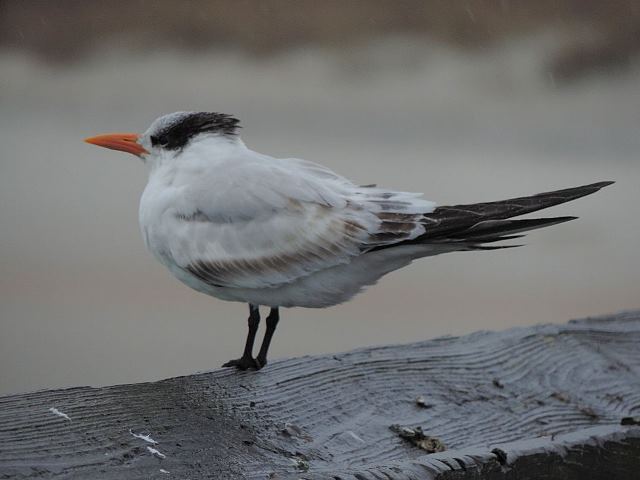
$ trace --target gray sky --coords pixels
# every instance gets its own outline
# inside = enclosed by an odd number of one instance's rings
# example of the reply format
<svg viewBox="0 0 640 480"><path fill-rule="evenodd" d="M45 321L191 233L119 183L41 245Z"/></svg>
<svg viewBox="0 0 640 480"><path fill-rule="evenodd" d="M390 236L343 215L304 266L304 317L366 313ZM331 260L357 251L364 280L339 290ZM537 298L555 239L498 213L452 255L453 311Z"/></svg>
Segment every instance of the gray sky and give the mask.
<svg viewBox="0 0 640 480"><path fill-rule="evenodd" d="M549 215L579 215L580 220L529 234L524 248L496 252L458 253L427 259L392 274L348 304L324 310L285 310L272 347L272 358L344 350L362 346L420 340L436 336L546 322L640 307L640 257L637 252L640 223L636 210L640 196L640 68L619 76L605 75L560 88L539 73L547 39L521 41L483 54L464 54L437 48L428 49L409 38L399 38L376 45L330 53L324 50L301 50L266 60L251 60L225 52L190 54L166 52L144 57L106 50L71 68L52 68L18 54L0 53L0 146L0 394L69 385L95 385L150 380L215 368L241 352L246 326L247 306L223 302L192 291L172 278L145 250L137 226L138 200L146 181L145 167L133 157L83 144L82 137L110 131L143 131L156 116L176 110L215 110L237 115L243 123L243 138L250 147L273 155L304 158L324 164L358 182L420 192L441 204L494 200L609 179L619 182L595 195L549 211Z"/></svg>

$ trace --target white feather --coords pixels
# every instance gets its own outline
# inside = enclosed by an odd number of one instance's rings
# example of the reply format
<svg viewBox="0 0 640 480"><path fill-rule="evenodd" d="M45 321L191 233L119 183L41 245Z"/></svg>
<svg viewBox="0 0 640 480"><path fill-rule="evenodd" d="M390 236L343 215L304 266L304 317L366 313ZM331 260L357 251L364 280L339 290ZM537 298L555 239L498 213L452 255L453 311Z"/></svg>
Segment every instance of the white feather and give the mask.
<svg viewBox="0 0 640 480"><path fill-rule="evenodd" d="M366 253L373 248L415 238L425 232L418 216L433 211L436 205L413 193L391 191L371 186L358 186L321 165L298 159L277 159L249 150L239 139L226 136L203 135L190 142L186 148L176 153L164 152L150 156L151 174L140 203L140 224L147 247L178 278L193 288L223 299L275 306L327 306L344 301L386 273L410 262L416 256L416 249L401 249L393 253ZM419 246L420 255L429 254Z"/></svg>

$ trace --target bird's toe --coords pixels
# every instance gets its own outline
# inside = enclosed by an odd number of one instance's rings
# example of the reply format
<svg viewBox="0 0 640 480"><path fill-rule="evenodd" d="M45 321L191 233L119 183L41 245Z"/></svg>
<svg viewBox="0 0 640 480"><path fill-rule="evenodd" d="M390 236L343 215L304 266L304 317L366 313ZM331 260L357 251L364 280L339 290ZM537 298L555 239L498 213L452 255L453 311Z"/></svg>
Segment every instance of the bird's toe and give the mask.
<svg viewBox="0 0 640 480"><path fill-rule="evenodd" d="M239 370L243 370L254 369L258 370L262 366L258 366L256 360L250 357L242 357L238 359L231 360L222 365L222 367L234 367Z"/></svg>
<svg viewBox="0 0 640 480"><path fill-rule="evenodd" d="M267 359L263 357L258 356L255 360L255 365L256 370L259 370L263 368L267 363Z"/></svg>

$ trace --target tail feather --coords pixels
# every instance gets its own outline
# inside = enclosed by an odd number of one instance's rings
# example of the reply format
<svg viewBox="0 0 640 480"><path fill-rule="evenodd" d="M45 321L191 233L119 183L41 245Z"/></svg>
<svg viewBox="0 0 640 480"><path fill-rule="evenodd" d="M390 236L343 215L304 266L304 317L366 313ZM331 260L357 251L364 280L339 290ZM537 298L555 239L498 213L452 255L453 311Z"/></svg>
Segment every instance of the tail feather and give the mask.
<svg viewBox="0 0 640 480"><path fill-rule="evenodd" d="M512 218L533 212L589 195L615 182L605 181L577 187L542 193L536 195L493 202L438 207L432 212L425 214L422 219L426 230L424 234L412 240L406 241L394 245L424 243L459 244L462 250L491 250L506 247L496 246L483 246L482 244L522 237L518 233L553 225L576 219L572 216L513 220Z"/></svg>
<svg viewBox="0 0 640 480"><path fill-rule="evenodd" d="M462 250L484 250L486 251L503 249L514 248L525 246L522 244L511 245L493 246L487 246L483 244L474 244L472 245L467 246Z"/></svg>
<svg viewBox="0 0 640 480"><path fill-rule="evenodd" d="M434 238L443 238L460 231L468 229L481 222L489 220L502 220L530 213L579 198L596 192L602 188L613 183L611 180L578 187L542 193L527 197L522 197L499 201L464 205L445 206L436 208L433 212L424 215L427 231L423 239Z"/></svg>
<svg viewBox="0 0 640 480"><path fill-rule="evenodd" d="M480 241L483 243L491 243L500 241L516 239L526 237L524 236L526 235L523 234L519 235L510 235L498 236L490 238L484 238Z"/></svg>
<svg viewBox="0 0 640 480"><path fill-rule="evenodd" d="M482 222L444 241L444 243L451 243L460 242L465 244L465 250L493 250L503 248L519 247L523 245L490 246L486 246L487 243L492 243L524 237L525 236L516 234L569 221L579 218L571 216L569 217L557 217L515 220L493 220ZM489 224L486 228L481 224Z"/></svg>
<svg viewBox="0 0 640 480"><path fill-rule="evenodd" d="M557 217L513 220L509 219L503 220L489 220L480 222L467 229L456 232L449 236L450 241L458 239L466 241L474 240L481 242L496 241L497 238L505 239L505 236L558 224L576 219L578 217L568 216L566 217Z"/></svg>

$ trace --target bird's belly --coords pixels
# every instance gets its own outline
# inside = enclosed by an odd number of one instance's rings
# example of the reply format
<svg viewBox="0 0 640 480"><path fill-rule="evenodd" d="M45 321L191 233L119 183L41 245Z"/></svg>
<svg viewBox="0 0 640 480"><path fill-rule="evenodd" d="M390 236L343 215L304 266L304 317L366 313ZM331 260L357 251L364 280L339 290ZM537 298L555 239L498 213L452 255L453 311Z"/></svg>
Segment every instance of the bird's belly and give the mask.
<svg viewBox="0 0 640 480"><path fill-rule="evenodd" d="M341 303L347 300L361 289L360 285L353 287L345 288L345 281L339 282L341 286L336 288L335 274L326 270L312 274L285 284L264 288L243 288L213 285L205 282L180 265L173 255L171 246L176 244L175 230L160 222L145 222L141 221L140 224L145 244L154 257L168 269L172 275L189 287L197 291L222 300L240 302L273 307L292 307L321 308Z"/></svg>
<svg viewBox="0 0 640 480"><path fill-rule="evenodd" d="M425 245L416 245L383 250L366 254L356 258L352 262L331 267L294 280L292 282L269 288L254 289L238 288L216 288L209 291L210 295L227 300L238 301L273 307L290 307L323 308L346 302L359 293L366 287L374 284L385 274L405 266L415 259L444 252Z"/></svg>
<svg viewBox="0 0 640 480"><path fill-rule="evenodd" d="M340 293L328 291L316 285L308 285L309 279L303 282L299 280L280 286L268 288L247 288L227 287L212 285L204 282L194 275L169 260L164 259L163 263L176 278L189 287L201 293L226 301L232 301L272 307L293 307L322 308L340 303L345 300L339 299L344 295Z"/></svg>
<svg viewBox="0 0 640 480"><path fill-rule="evenodd" d="M369 286L374 285L380 278L386 274L410 264L414 259L445 253L451 249L436 247L429 245L409 245L390 249L386 249L365 254L355 258L351 262L334 266L297 279L289 283L275 287L249 291L239 289L233 294L240 296L245 295L252 298L251 303L270 306L291 307L324 308L346 302Z"/></svg>
<svg viewBox="0 0 640 480"><path fill-rule="evenodd" d="M359 293L366 287L375 284L383 275L407 265L414 259L438 253L427 246L410 246L384 250L363 255L354 259L352 262L328 268L294 280L288 283L266 288L245 288L217 286L206 283L177 264L167 249L161 247L165 242L150 229L147 240L151 251L170 271L180 281L194 290L222 300L240 302L273 307L290 307L323 308L346 302Z"/></svg>
<svg viewBox="0 0 640 480"><path fill-rule="evenodd" d="M226 301L232 301L272 307L290 307L323 308L343 303L359 292L365 286L359 281L351 282L343 278L341 282L333 281L334 273L330 272L319 272L283 285L266 288L247 288L227 287L212 285L204 282L188 271L180 267L167 256L154 252L159 260L166 266L173 276L192 289L210 296Z"/></svg>

